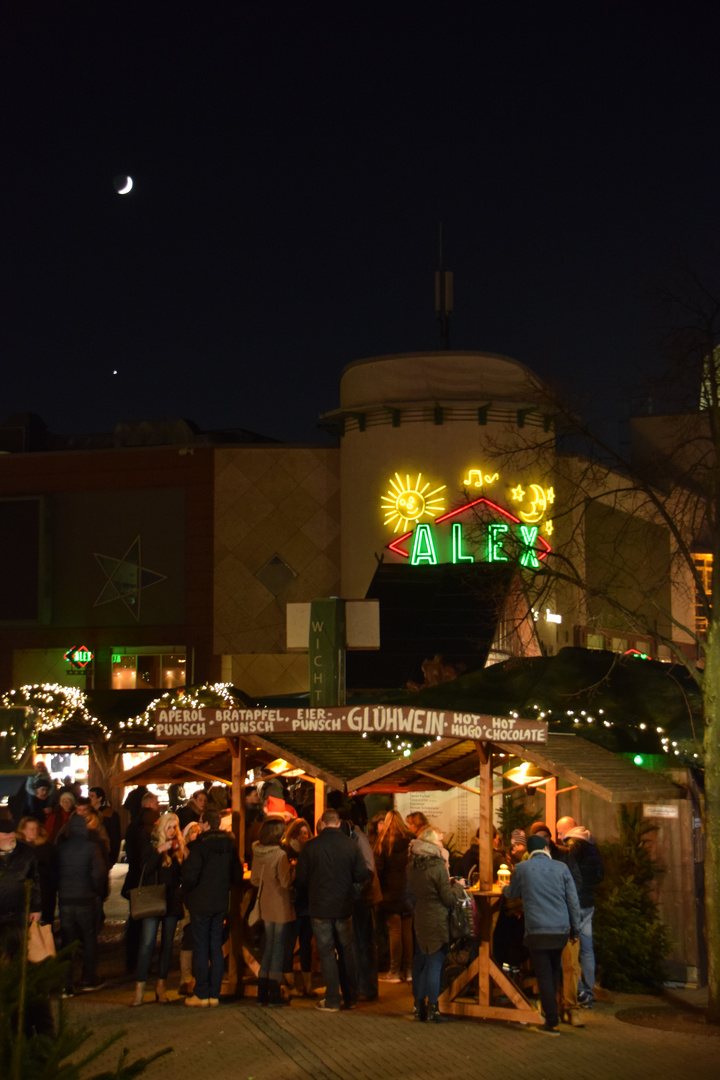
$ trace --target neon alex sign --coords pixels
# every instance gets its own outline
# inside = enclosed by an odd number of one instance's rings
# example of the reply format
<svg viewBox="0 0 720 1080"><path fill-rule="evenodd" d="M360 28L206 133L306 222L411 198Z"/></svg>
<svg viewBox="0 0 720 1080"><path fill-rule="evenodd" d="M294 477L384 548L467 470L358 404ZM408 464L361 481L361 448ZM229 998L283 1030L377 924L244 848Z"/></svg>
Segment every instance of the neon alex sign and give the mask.
<svg viewBox="0 0 720 1080"><path fill-rule="evenodd" d="M528 569L537 569L552 548L540 534L538 525L523 523L519 518L488 499L481 497L436 518L433 523L422 522L387 545L392 552L410 560L411 565L436 565L442 562L458 563L479 561L506 562L517 556L520 565ZM474 508L478 510L485 507L501 519L481 526L473 522L471 538L468 523L456 520ZM449 531L437 527L451 522ZM470 544L475 544L475 551L470 550ZM411 544L406 543L412 538Z"/></svg>

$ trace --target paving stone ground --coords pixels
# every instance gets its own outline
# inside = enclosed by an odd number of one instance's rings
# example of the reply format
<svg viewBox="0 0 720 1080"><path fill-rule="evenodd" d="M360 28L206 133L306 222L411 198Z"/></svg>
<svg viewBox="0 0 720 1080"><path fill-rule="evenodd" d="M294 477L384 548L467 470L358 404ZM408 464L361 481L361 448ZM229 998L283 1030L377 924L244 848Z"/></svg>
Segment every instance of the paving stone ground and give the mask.
<svg viewBox="0 0 720 1080"><path fill-rule="evenodd" d="M181 997L164 1006L149 1002L140 1009L127 1007L132 995L132 983L118 980L97 993L79 996L65 1003L72 1021L89 1026L98 1039L124 1027L127 1033L118 1046L127 1046L134 1058L171 1045L173 1053L148 1068L147 1080L179 1080L186 1077L230 1080L446 1080L466 1075L477 1080L501 1075L529 1080L552 1080L566 1076L576 1080L607 1080L618 1076L630 1080L661 1080L688 1076L695 1080L716 1080L720 1074L720 1037L661 1031L623 1023L614 1016L621 1009L652 1003L653 997L618 994L613 1005L597 1005L584 1016L588 1024L583 1030L562 1026L561 1038L548 1038L520 1025L454 1018L441 1025L420 1024L408 1018L413 1001L408 986L383 986L379 1002L359 1006L356 1011L327 1014L316 1011L311 1000L295 999L289 1008L260 1007L252 998L223 1002L217 1010L186 1009ZM118 1051L110 1050L101 1062L108 1069Z"/></svg>
<svg viewBox="0 0 720 1080"><path fill-rule="evenodd" d="M579 1030L562 1025L560 1039L540 1035L532 1028L509 1023L453 1018L443 1025L420 1024L411 1020L412 996L409 986L381 983L380 1000L337 1015L318 1012L311 1000L296 998L289 1008L260 1007L252 997L223 1002L218 1009L188 1009L177 994L178 970L170 976L171 1002L164 1006L152 1002L151 981L143 1008L130 1008L134 985L124 974L121 922L128 909L117 893L125 869L115 868L101 955L101 974L108 979L104 989L63 1002L73 1024L90 1027L97 1042L124 1028L127 1034L88 1071L88 1075L110 1068L125 1045L134 1059L170 1045L174 1052L148 1068L146 1080L461 1080L464 1076L476 1080L564 1080L718 1080L720 1076L720 1036L659 1030L624 1023L615 1017L619 1011L657 1003L657 997L616 994L613 1004L597 1004L583 1015L587 1026ZM677 991L673 997L684 1005L703 1005L703 991Z"/></svg>

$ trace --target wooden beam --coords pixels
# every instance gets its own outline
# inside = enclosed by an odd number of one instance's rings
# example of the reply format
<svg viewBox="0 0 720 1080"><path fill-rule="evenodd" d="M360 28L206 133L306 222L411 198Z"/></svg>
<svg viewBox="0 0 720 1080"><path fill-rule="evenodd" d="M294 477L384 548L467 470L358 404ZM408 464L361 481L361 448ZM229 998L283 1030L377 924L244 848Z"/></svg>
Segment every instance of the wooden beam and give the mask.
<svg viewBox="0 0 720 1080"><path fill-rule="evenodd" d="M467 791L474 795L479 795L480 791L467 785L445 778L441 777L422 769L417 768L415 771L419 774L428 777L444 784L456 787Z"/></svg>
<svg viewBox="0 0 720 1080"><path fill-rule="evenodd" d="M277 746L271 742L253 734L251 741L251 745L264 749L273 754L273 758L281 757L301 769L311 778L319 778L328 786L340 791L345 791L345 782L340 778L320 768L292 753L288 750Z"/></svg>
<svg viewBox="0 0 720 1080"><path fill-rule="evenodd" d="M183 763L181 767L183 771L197 776L205 780L209 780L214 783L218 783L229 786L230 782L207 772L190 767Z"/></svg>
<svg viewBox="0 0 720 1080"><path fill-rule="evenodd" d="M467 740L455 738L445 738L431 742L430 746L423 747L414 752L409 758L394 759L347 782L347 791L356 791L390 775L406 769L411 772L417 772L417 764L445 749Z"/></svg>
<svg viewBox="0 0 720 1080"><path fill-rule="evenodd" d="M138 765L126 771L113 774L109 781L111 786L127 786L159 764L172 760L188 750L193 749L200 744L198 740L187 740L170 745L159 751ZM203 740L208 742L213 740Z"/></svg>

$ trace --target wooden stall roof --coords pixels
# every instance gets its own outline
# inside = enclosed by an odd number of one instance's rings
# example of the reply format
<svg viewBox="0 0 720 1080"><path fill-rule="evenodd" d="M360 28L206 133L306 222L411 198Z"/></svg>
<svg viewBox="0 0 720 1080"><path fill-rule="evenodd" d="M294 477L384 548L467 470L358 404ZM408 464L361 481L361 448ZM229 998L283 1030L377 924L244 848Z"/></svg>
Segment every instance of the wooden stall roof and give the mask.
<svg viewBox="0 0 720 1080"><path fill-rule="evenodd" d="M665 777L641 768L593 743L574 735L549 734L547 744L495 743L496 750L519 757L611 803L662 801L686 797L684 791ZM478 774L478 760L475 742L466 740L442 739L416 751L408 757L393 761L355 777L348 785L349 791L372 788L399 791L420 787L444 789L458 783L465 783Z"/></svg>
<svg viewBox="0 0 720 1080"><path fill-rule="evenodd" d="M360 772L369 772L387 762L390 752L384 744L380 745L353 734L298 734L275 735L272 741L254 735L246 740L246 766L248 770L266 765L277 758L285 759L295 768L300 768L308 776L317 777L336 790L353 790L352 778ZM221 738L205 741L189 740L175 743L159 751L145 761L129 770L116 773L110 779L111 786L133 785L143 783L178 783L193 777L229 782L231 777L231 758L227 739Z"/></svg>

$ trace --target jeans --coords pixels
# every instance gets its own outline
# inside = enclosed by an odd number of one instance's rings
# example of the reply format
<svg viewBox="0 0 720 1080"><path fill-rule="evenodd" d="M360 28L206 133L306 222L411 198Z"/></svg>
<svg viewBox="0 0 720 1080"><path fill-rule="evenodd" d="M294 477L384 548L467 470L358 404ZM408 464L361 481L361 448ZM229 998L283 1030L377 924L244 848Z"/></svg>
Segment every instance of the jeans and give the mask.
<svg viewBox="0 0 720 1080"><path fill-rule="evenodd" d="M60 930L62 947L64 948L79 940L83 949L82 974L82 983L87 986L95 985L99 982L97 969L98 949L98 932L96 910L94 903L81 904L65 903L60 901ZM72 989L72 963L67 970L66 983L68 989Z"/></svg>
<svg viewBox="0 0 720 1080"><path fill-rule="evenodd" d="M378 959L375 917L375 907L359 899L353 905L353 928L354 950L358 992L368 999L375 999L378 995Z"/></svg>
<svg viewBox="0 0 720 1080"><path fill-rule="evenodd" d="M336 951L343 961L344 975L344 995L346 1004L354 1004L357 997L357 978L353 947L353 921L351 916L345 919L312 919L313 930L320 961L322 976L326 986L326 1001L329 1006L336 1008L340 1006L340 979Z"/></svg>
<svg viewBox="0 0 720 1080"><path fill-rule="evenodd" d="M191 915L191 928L193 944L193 970L196 978L195 995L202 1000L219 998L224 972L224 960L222 948L222 941L225 912L208 915Z"/></svg>
<svg viewBox="0 0 720 1080"><path fill-rule="evenodd" d="M537 981L540 1000L545 1018L546 1025L555 1028L558 1023L558 1012L557 995L560 984L562 969L562 948L552 949L536 949L529 947L530 958Z"/></svg>
<svg viewBox="0 0 720 1080"><path fill-rule="evenodd" d="M265 933L265 946L260 965L259 973L260 977L267 977L281 982L284 969L283 965L285 940L292 925L291 923L281 923L264 921Z"/></svg>
<svg viewBox="0 0 720 1080"><path fill-rule="evenodd" d="M312 923L309 915L298 915L293 923L287 924L288 929L285 937L283 971L289 973L293 971L294 964L293 960L296 941L299 942L299 951L301 971L306 972L312 972Z"/></svg>
<svg viewBox="0 0 720 1080"><path fill-rule="evenodd" d="M428 1005L437 1005L440 991L443 970L445 965L448 945L444 945L434 953L425 953L417 947L413 961L413 996L416 1001L423 1001L427 999Z"/></svg>
<svg viewBox="0 0 720 1080"><path fill-rule="evenodd" d="M593 990L595 983L595 962L592 929L592 920L595 906L587 908L581 908L581 919L579 931L580 957L581 977L579 983L579 992L589 996L591 1002L593 998Z"/></svg>
<svg viewBox="0 0 720 1080"><path fill-rule="evenodd" d="M158 978L162 980L167 979L172 959L173 941L178 920L177 916L167 915L163 917L157 916L147 917L142 920L139 952L136 973L136 982L146 982L156 942L158 927L162 926Z"/></svg>
<svg viewBox="0 0 720 1080"><path fill-rule="evenodd" d="M412 913L402 914L395 914L386 914L386 921L388 929L390 956L390 972L395 975L404 974L413 961Z"/></svg>

